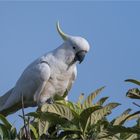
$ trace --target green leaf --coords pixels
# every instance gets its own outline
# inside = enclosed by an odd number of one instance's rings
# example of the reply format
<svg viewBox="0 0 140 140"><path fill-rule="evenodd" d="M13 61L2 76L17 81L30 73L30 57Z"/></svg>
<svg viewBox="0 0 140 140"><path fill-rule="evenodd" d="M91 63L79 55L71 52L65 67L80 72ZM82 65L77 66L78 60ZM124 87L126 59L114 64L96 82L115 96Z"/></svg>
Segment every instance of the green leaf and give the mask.
<svg viewBox="0 0 140 140"><path fill-rule="evenodd" d="M25 139L25 131L24 127L21 127L19 132L18 135L18 139L21 140Z"/></svg>
<svg viewBox="0 0 140 140"><path fill-rule="evenodd" d="M8 140L11 139L9 130L7 128L4 124L0 124L0 139L4 140Z"/></svg>
<svg viewBox="0 0 140 140"><path fill-rule="evenodd" d="M139 140L136 138L138 138L137 134L132 134L126 139L129 140Z"/></svg>
<svg viewBox="0 0 140 140"><path fill-rule="evenodd" d="M134 119L139 118L140 111L136 111L138 112L134 112L133 114L130 114L123 119L121 123L122 124L126 121Z"/></svg>
<svg viewBox="0 0 140 140"><path fill-rule="evenodd" d="M67 97L68 93L68 91L67 89L63 95L63 99Z"/></svg>
<svg viewBox="0 0 140 140"><path fill-rule="evenodd" d="M64 97L57 94L53 97L54 101L64 100ZM64 95L65 97L65 92Z"/></svg>
<svg viewBox="0 0 140 140"><path fill-rule="evenodd" d="M102 108L98 110L91 114L91 120L90 121L91 125L96 124L96 123L107 115L111 113L111 110L115 108L119 105L121 104L118 103L110 103L108 104Z"/></svg>
<svg viewBox="0 0 140 140"><path fill-rule="evenodd" d="M61 102L57 102L57 104L63 105L72 110L75 110L76 106L76 104L72 102L68 101L59 101Z"/></svg>
<svg viewBox="0 0 140 140"><path fill-rule="evenodd" d="M94 107L90 107L83 110L80 115L80 123L83 130L85 132L87 128L89 121L89 119L92 113L100 109L102 107L98 106L92 106Z"/></svg>
<svg viewBox="0 0 140 140"><path fill-rule="evenodd" d="M38 124L39 135L40 137L43 133L44 135L43 129L44 125L43 122L45 122L39 119Z"/></svg>
<svg viewBox="0 0 140 140"><path fill-rule="evenodd" d="M70 101L69 101L60 100L55 102L56 104L63 105L70 109L73 115L73 117L78 117L82 110L78 105Z"/></svg>
<svg viewBox="0 0 140 140"><path fill-rule="evenodd" d="M95 102L95 105L102 106L104 103L109 97L105 97L101 98L96 104Z"/></svg>
<svg viewBox="0 0 140 140"><path fill-rule="evenodd" d="M26 116L31 116L29 117L39 118L40 116L41 115L37 112L31 112L25 115ZM24 118L21 116L20 116L20 117Z"/></svg>
<svg viewBox="0 0 140 140"><path fill-rule="evenodd" d="M0 140L3 140L4 134L3 133L2 126L0 124Z"/></svg>
<svg viewBox="0 0 140 140"><path fill-rule="evenodd" d="M81 108L81 105L83 101L84 97L84 93L81 93L76 104Z"/></svg>
<svg viewBox="0 0 140 140"><path fill-rule="evenodd" d="M138 114L134 115L130 117L128 117L132 114L129 114L131 110L132 109L128 109L121 114L123 115L121 115L115 119L113 125L123 125L125 122L126 121L138 118L140 116ZM127 120L127 118L128 118L128 119Z"/></svg>
<svg viewBox="0 0 140 140"><path fill-rule="evenodd" d="M39 131L39 136L43 136L41 135L46 134L48 127L48 122L41 119L39 119L38 124L38 130L39 128L38 133Z"/></svg>
<svg viewBox="0 0 140 140"><path fill-rule="evenodd" d="M35 139L39 139L39 136L37 131L35 127L31 124L29 124L29 127L31 131L32 131L35 138Z"/></svg>
<svg viewBox="0 0 140 140"><path fill-rule="evenodd" d="M70 124L72 122L64 118L57 114L48 112L43 112L45 113L42 113L40 120L46 122L45 128L47 129L51 126L53 126L57 124L58 125L64 126L68 127Z"/></svg>
<svg viewBox="0 0 140 140"><path fill-rule="evenodd" d="M67 129L68 130L63 130L65 131L61 132L58 138L63 140L67 140L67 137L70 136L70 139L73 140L72 135L76 134L77 136L78 137L73 139L79 139L78 134L80 136L81 135L81 131L77 130Z"/></svg>
<svg viewBox="0 0 140 140"><path fill-rule="evenodd" d="M54 113L55 114L60 115L60 116L69 120L72 120L73 119L73 115L70 109L67 107L63 105L57 104L45 104L41 107L41 111L44 112Z"/></svg>
<svg viewBox="0 0 140 140"><path fill-rule="evenodd" d="M95 97L106 87L102 87L98 89L89 95L85 100L83 104L83 107L86 108L91 107L93 105L92 101L93 103L93 99L95 99Z"/></svg>
<svg viewBox="0 0 140 140"><path fill-rule="evenodd" d="M114 126L110 126L108 129L108 131L114 134L121 133L132 133L139 134L140 132L140 130L137 128L130 127L126 127L118 125Z"/></svg>
<svg viewBox="0 0 140 140"><path fill-rule="evenodd" d="M129 89L127 93L126 94L127 97L134 99L140 99L140 90L137 88L132 88L134 89Z"/></svg>
<svg viewBox="0 0 140 140"><path fill-rule="evenodd" d="M17 136L17 132L16 128L12 128L10 132L11 138L11 139L15 139Z"/></svg>
<svg viewBox="0 0 140 140"><path fill-rule="evenodd" d="M122 121L123 120L127 117L125 116L128 116L131 111L130 107L129 109L126 110L119 116L112 121L113 125L120 125Z"/></svg>
<svg viewBox="0 0 140 140"><path fill-rule="evenodd" d="M13 127L12 126L5 117L1 114L0 115L0 120L2 121L6 128L8 128L9 130Z"/></svg>
<svg viewBox="0 0 140 140"><path fill-rule="evenodd" d="M130 82L140 86L140 81L133 79L128 79L124 81L126 82Z"/></svg>

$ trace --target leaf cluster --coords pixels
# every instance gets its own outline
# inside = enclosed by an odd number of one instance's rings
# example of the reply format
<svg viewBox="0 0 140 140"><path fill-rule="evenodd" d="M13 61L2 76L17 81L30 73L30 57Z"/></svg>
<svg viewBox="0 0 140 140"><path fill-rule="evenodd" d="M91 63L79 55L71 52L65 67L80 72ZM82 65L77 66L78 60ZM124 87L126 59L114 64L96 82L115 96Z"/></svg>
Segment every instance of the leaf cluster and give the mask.
<svg viewBox="0 0 140 140"><path fill-rule="evenodd" d="M44 104L42 107L38 108L36 112L30 112L24 116L20 116L24 121L26 125L21 127L18 133L16 128L11 125L4 116L0 115L0 139L4 140L5 139L35 139L39 140L44 139L44 140L53 139L59 139L66 140L78 139L107 140L135 140L140 138L140 120L138 114L131 114L131 109L126 110L119 116L111 120L108 119L108 115L111 115L113 109L119 106L121 104L113 102L111 103L106 103L108 97L104 97L95 102L95 98L100 94L104 87L102 87L92 92L88 97L84 97L84 93L80 95L78 101L74 103L70 101L66 101L61 97L57 97L53 104ZM137 124L132 127L126 127L125 124L126 121L132 120L133 119L137 119ZM28 132L30 137L27 137L25 131L25 126Z"/></svg>

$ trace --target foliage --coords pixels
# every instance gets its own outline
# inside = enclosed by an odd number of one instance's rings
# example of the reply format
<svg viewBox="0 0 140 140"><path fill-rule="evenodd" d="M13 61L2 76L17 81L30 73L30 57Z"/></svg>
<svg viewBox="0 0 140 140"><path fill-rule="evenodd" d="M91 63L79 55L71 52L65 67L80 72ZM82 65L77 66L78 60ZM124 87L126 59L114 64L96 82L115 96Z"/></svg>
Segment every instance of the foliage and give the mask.
<svg viewBox="0 0 140 140"><path fill-rule="evenodd" d="M75 139L81 139L86 140L84 139L101 140L133 140L140 139L140 120L137 114L131 115L131 109L128 109L119 116L110 121L108 119L108 115L111 115L113 109L121 104L113 102L104 104L109 97L104 97L95 102L95 98L100 94L104 87L101 87L95 91L90 94L86 99L83 94L80 95L78 101L74 103L70 101L66 101L61 97L57 97L53 104L45 104L40 108L38 108L36 112L31 112L25 115L20 116L25 122L23 128L22 126L18 133L15 127L10 124L4 116L0 115L0 121L1 119L0 128L0 139L4 140L5 139L42 139L46 140L51 139L60 139L64 140L66 139L70 140ZM137 124L132 127L126 127L125 124L126 121L132 120L133 119L137 119ZM26 129L27 132L25 132L25 127ZM28 137L27 135L28 132Z"/></svg>
<svg viewBox="0 0 140 140"><path fill-rule="evenodd" d="M133 89L129 89L126 94L127 97L134 99L138 99L139 101L140 97L140 89L138 88L131 88ZM140 86L140 81L133 79L128 79L126 80L125 81L125 82L129 82L137 85L138 86ZM135 112L129 116L125 118L128 119L133 116L137 116L135 115L140 114L140 111L137 111ZM140 107L140 105L139 105L134 102L132 103L138 107Z"/></svg>
<svg viewBox="0 0 140 140"><path fill-rule="evenodd" d="M135 99L140 99L140 90L137 88L132 88L131 90L130 88L126 94L127 97ZM129 82L130 82L139 86L140 86L140 81L133 79L128 79L124 81Z"/></svg>
<svg viewBox="0 0 140 140"><path fill-rule="evenodd" d="M13 127L4 116L0 114L0 122L1 120L0 125L0 138L1 140L10 139L14 139L16 137L17 133L16 128Z"/></svg>

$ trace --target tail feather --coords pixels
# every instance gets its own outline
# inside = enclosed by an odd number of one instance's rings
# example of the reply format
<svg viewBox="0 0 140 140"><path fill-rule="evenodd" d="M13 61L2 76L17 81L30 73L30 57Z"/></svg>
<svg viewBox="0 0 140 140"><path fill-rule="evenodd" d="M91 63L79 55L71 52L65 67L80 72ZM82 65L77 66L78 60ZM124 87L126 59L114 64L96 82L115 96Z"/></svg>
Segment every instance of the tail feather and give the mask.
<svg viewBox="0 0 140 140"><path fill-rule="evenodd" d="M2 96L0 98L0 114L4 115L5 116L9 115L17 111L22 108L22 102L20 99L18 102L14 102L16 103L12 105L8 108L3 109L3 107L7 100L10 96L11 95L14 88L11 89L6 93ZM33 107L37 106L36 102L32 101L24 101L24 108L29 107Z"/></svg>
<svg viewBox="0 0 140 140"><path fill-rule="evenodd" d="M22 108L22 101L20 101L16 103L10 107L0 111L0 115L1 114L5 116L7 116L13 113L14 113ZM25 102L24 104L24 108L30 107L34 107L37 106L37 103L33 101L34 102Z"/></svg>
<svg viewBox="0 0 140 140"><path fill-rule="evenodd" d="M11 95L14 88L10 89L7 93L0 97L0 114L1 114L5 116L9 115L17 111L22 108L22 101L20 100L14 104L12 105L8 108L3 109L3 107L10 95ZM36 102L32 101L24 101L24 108L29 107L35 107L37 105Z"/></svg>
<svg viewBox="0 0 140 140"><path fill-rule="evenodd" d="M6 93L2 96L0 98L0 114L4 115L5 116L6 116L14 112L19 109L20 109L21 105L18 104L20 103L18 103L14 105L9 108L3 110L3 107L7 100L10 96L11 95L14 88L11 89Z"/></svg>
<svg viewBox="0 0 140 140"><path fill-rule="evenodd" d="M2 96L0 98L0 111L1 109L1 108L5 103L8 98L11 94L14 88L11 89L6 93Z"/></svg>

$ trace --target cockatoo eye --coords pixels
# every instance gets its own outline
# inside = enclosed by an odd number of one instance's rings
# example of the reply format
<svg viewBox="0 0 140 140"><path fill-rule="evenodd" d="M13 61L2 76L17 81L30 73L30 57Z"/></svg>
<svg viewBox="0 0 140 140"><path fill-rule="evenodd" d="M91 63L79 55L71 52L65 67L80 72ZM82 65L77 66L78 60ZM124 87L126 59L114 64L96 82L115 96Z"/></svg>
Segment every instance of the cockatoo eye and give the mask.
<svg viewBox="0 0 140 140"><path fill-rule="evenodd" d="M74 51L76 48L74 45L73 47Z"/></svg>

